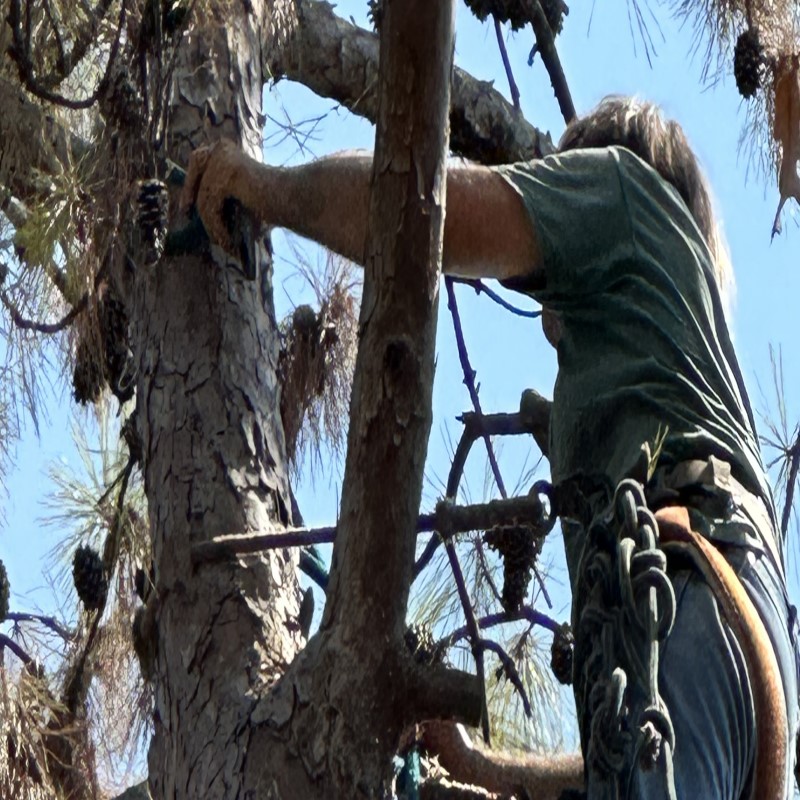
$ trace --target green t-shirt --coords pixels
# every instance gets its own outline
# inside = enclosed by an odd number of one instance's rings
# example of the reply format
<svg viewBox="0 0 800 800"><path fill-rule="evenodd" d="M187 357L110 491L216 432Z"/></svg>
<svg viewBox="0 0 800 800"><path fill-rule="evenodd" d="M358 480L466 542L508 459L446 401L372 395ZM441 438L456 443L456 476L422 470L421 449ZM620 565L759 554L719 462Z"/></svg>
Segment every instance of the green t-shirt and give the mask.
<svg viewBox="0 0 800 800"><path fill-rule="evenodd" d="M622 147L568 151L538 161L499 168L501 173L518 190L531 215L543 255L544 275L518 286L560 316L563 332L558 347L558 370L551 421L551 469L554 482L580 474L605 476L615 484L632 470L640 457L642 443L653 444L661 430L668 429L659 465L715 456L731 464L733 476L750 491L763 498L774 519L771 495L757 441L753 416L727 327L707 245L678 192L632 152Z"/></svg>

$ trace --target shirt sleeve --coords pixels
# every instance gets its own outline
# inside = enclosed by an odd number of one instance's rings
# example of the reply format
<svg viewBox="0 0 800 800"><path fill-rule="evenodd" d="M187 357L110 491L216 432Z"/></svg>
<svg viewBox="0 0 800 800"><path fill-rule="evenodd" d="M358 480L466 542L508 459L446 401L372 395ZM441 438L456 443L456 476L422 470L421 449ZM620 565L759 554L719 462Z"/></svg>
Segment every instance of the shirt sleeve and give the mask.
<svg viewBox="0 0 800 800"><path fill-rule="evenodd" d="M542 253L545 285L535 277L507 282L509 288L526 291L537 297L543 288L550 300L567 293L574 298L579 294L596 292L604 278L602 273L609 262L621 261L630 255L633 245L631 222L620 175L617 153L612 149L583 149L549 156L541 160L500 167L498 171L520 195L530 215Z"/></svg>

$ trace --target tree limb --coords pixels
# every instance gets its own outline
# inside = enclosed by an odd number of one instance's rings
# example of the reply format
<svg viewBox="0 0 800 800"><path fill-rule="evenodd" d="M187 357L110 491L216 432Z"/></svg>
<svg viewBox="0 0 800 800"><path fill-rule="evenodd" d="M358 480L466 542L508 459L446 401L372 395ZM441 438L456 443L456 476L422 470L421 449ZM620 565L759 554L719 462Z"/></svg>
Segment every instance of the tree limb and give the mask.
<svg viewBox="0 0 800 800"><path fill-rule="evenodd" d="M518 793L539 800L557 800L563 791L583 789L584 783L582 758L579 754L555 755L513 754L489 750L473 743L462 726L437 721L425 723L422 740L426 748L438 757L439 763L459 782L480 786L490 791L505 795Z"/></svg>
<svg viewBox="0 0 800 800"><path fill-rule="evenodd" d="M66 641L72 641L75 637L75 632L68 629L61 625L55 618L51 616L20 612L10 612L6 615L6 619L15 623L24 622L38 622L53 631Z"/></svg>
<svg viewBox="0 0 800 800"><path fill-rule="evenodd" d="M283 77L302 83L319 96L335 100L353 112L375 122L377 110L378 39L376 35L337 16L329 3L318 0L297 0L299 23L286 39L268 52L264 72L278 79ZM506 163L540 157L554 150L550 137L532 126L489 82L481 81L456 67L452 78L450 124L450 149L454 153L485 164Z"/></svg>
<svg viewBox="0 0 800 800"><path fill-rule="evenodd" d="M523 6L530 18L536 39L538 49L551 80L551 84L564 120L568 124L577 116L571 95L554 41L553 32L548 22L539 0L522 0Z"/></svg>
<svg viewBox="0 0 800 800"><path fill-rule="evenodd" d="M416 527L418 533L437 530L455 533L491 528L498 525L525 524L540 529L543 536L552 528L553 521L545 517L544 509L538 496L521 496L502 500L495 500L482 504L459 506L447 501L439 501L435 513L419 515ZM192 563L196 566L272 549L288 547L302 547L315 544L330 543L336 539L336 525L313 529L302 528L273 533L239 534L222 535L194 545L192 549Z"/></svg>
<svg viewBox="0 0 800 800"><path fill-rule="evenodd" d="M0 634L0 651L7 648L13 652L24 664L28 664L33 661L32 657L19 645L11 638L4 634Z"/></svg>

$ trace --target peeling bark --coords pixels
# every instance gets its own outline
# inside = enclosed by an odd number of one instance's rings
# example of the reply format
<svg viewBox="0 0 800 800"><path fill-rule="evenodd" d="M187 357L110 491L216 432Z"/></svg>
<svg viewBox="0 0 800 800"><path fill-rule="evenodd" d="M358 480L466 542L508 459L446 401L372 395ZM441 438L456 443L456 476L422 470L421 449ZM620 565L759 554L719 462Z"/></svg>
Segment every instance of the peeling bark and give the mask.
<svg viewBox="0 0 800 800"><path fill-rule="evenodd" d="M317 94L337 101L355 113L375 123L378 109L378 36L338 17L329 3L318 0L297 0L299 24L278 48L265 48L265 73L276 79L283 77L302 83ZM456 67L452 77L450 121L450 148L454 153L485 164L506 163L543 156L554 150L550 137L532 126L489 82L481 81Z"/></svg>

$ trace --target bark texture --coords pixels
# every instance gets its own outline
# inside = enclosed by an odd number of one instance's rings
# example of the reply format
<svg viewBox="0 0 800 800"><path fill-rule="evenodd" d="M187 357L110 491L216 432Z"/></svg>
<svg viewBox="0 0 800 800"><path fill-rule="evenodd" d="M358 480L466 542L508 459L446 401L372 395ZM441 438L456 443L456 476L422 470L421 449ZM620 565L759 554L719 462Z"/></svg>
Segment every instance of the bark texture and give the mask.
<svg viewBox="0 0 800 800"><path fill-rule="evenodd" d="M238 798L248 796L244 781L246 763L251 752L251 716L259 697L282 673L301 643L296 623L299 597L295 553L285 550L195 569L189 556L192 544L224 532L279 529L290 517L276 374L278 337L272 305L271 262L259 233L244 226L244 248L256 275L255 280L217 248L198 256L167 259L137 275L134 316L140 373L137 397L144 450L144 470L154 546L158 641L155 680L155 733L149 752L150 787L154 798ZM187 163L190 149L223 135L238 141L252 154L260 154L262 76L259 70L259 49L292 20L275 17L283 5L254 0L251 4L228 4L225 19L205 18L182 42L174 84L167 155L178 163Z"/></svg>

